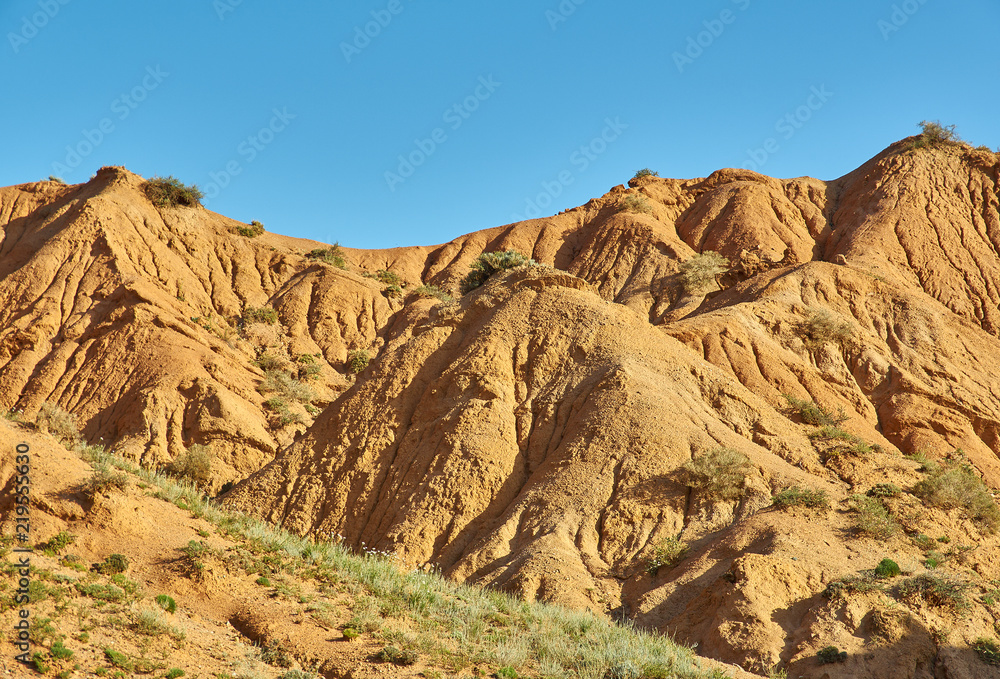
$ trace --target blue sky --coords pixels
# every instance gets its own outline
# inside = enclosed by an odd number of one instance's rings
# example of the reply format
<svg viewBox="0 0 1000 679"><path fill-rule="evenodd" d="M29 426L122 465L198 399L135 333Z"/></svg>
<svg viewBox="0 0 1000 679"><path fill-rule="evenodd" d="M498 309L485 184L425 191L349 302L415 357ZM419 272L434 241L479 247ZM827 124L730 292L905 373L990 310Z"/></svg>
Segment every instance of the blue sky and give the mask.
<svg viewBox="0 0 1000 679"><path fill-rule="evenodd" d="M208 208L243 221L262 221L270 231L360 248L437 244L468 232L583 204L647 166L668 177L699 177L723 167L750 167L771 176L835 178L849 172L896 140L917 132L920 119L940 119L973 143L999 147L1000 65L995 48L1000 4L987 0L947 3L942 0L811 2L732 0L690 3L637 0L627 3L572 0L435 3L425 0L266 3L261 0L203 0L88 3L81 0L35 0L0 4L0 60L7 98L0 112L4 147L0 186L58 175L73 183L85 181L102 165L123 165L144 176L173 175L206 191Z"/></svg>

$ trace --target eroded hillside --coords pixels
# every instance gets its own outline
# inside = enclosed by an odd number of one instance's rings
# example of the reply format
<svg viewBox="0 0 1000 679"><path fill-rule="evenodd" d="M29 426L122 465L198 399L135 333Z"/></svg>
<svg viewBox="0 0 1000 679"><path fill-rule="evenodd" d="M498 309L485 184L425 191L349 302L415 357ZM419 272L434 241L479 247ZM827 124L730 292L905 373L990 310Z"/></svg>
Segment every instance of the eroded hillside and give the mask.
<svg viewBox="0 0 1000 679"><path fill-rule="evenodd" d="M152 207L137 176L110 167L86 185L29 184L0 191L3 323L0 405L32 415L48 400L77 414L91 443L103 437L120 454L146 464L166 464L194 444L209 443L218 461L212 483L244 479L226 498L230 505L308 535L339 535L351 547L394 551L406 566L436 566L452 577L632 619L697 645L700 652L765 674L779 664L792 676L894 677L987 676L992 671L970 647L977 639L997 636L997 508L987 489L1000 487L1000 393L996 386L1000 277L997 155L953 143L912 150L905 139L838 181L779 180L736 169L689 181L644 177L560 215L469 234L441 246L343 252L343 270L315 252L322 245L266 234L252 239L237 233L242 225L201 209ZM454 303L411 293L423 283L452 291L482 252L517 249L541 264L500 275ZM747 458L733 493L699 481L689 467L722 447ZM720 252L730 264L703 289L685 286L685 264L706 251ZM277 412L273 400L278 372L313 392ZM790 487L825 493L826 503L781 509L771 499ZM929 487L958 480L976 493L945 501ZM355 377L344 364L351 349L368 350L374 362ZM935 581L955 586L964 598L938 600L919 587ZM901 580L873 578L872 569L887 557L902 566ZM652 567L671 543L690 549L675 565ZM819 665L816 653L831 644L847 652L847 661Z"/></svg>

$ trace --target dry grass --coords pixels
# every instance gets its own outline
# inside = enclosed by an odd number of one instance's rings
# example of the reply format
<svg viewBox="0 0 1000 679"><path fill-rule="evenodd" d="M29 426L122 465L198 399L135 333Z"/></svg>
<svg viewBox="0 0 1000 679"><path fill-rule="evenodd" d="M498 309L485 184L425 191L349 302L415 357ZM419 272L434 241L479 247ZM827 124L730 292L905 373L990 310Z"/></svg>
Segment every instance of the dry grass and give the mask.
<svg viewBox="0 0 1000 679"><path fill-rule="evenodd" d="M50 434L55 437L71 449L80 439L80 432L76 416L65 410L56 404L45 402L40 407L36 420L36 424L41 430Z"/></svg>
<svg viewBox="0 0 1000 679"><path fill-rule="evenodd" d="M686 462L683 467L688 479L688 485L705 493L712 498L721 501L729 501L737 499L743 495L745 478L752 468L749 459L737 451L725 448L718 448Z"/></svg>
<svg viewBox="0 0 1000 679"><path fill-rule="evenodd" d="M693 257L680 265L681 280L686 293L692 295L703 295L718 288L716 277L729 271L729 262L726 258L714 251L706 251Z"/></svg>
<svg viewBox="0 0 1000 679"><path fill-rule="evenodd" d="M989 532L995 532L1000 526L1000 511L988 488L969 465L955 461L949 461L942 464L931 467L928 476L917 484L913 489L913 493L924 500L928 504L943 508L961 508L968 517Z"/></svg>
<svg viewBox="0 0 1000 679"><path fill-rule="evenodd" d="M825 309L812 310L808 317L802 322L798 324L798 331L807 347L812 348L817 348L829 343L842 347L852 337L852 330L850 324L842 321L830 311Z"/></svg>

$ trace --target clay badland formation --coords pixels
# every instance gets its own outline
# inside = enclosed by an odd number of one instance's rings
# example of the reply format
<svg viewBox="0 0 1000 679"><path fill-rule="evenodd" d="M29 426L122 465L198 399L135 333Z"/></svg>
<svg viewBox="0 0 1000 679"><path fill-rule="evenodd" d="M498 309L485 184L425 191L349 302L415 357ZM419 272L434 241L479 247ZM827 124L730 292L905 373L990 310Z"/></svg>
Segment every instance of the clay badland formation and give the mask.
<svg viewBox="0 0 1000 679"><path fill-rule="evenodd" d="M200 482L227 506L317 540L335 538L351 549L395 553L402 568L433 568L454 579L627 620L694 646L699 654L764 675L780 666L791 677L1000 677L988 644L1000 637L1000 513L990 492L1000 487L1000 156L958 143L899 142L839 180L777 179L733 169L688 181L645 175L562 214L472 233L440 246L368 251L342 249L267 233L196 207L156 207L144 193L145 180L121 168L105 168L83 185L41 182L0 189L0 409L45 424L55 405L76 416L84 439L144 467L182 469L194 450L212 459ZM480 254L519 251L537 263L497 273L475 290L459 296L460 283ZM60 510L54 500L36 509L53 517L48 528L115 535L113 510L94 524L85 510Z"/></svg>

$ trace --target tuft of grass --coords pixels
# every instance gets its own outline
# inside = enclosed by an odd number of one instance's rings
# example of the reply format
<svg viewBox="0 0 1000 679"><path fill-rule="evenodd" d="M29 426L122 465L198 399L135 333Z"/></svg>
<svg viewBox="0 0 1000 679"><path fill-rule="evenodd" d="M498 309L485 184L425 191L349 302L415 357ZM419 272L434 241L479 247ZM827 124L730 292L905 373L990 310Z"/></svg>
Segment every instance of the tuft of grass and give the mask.
<svg viewBox="0 0 1000 679"><path fill-rule="evenodd" d="M163 610L171 614L176 613L176 603L174 599L168 595L161 594L156 596L155 601L158 606Z"/></svg>
<svg viewBox="0 0 1000 679"><path fill-rule="evenodd" d="M471 271L460 283L460 293L464 295L480 287L493 275L498 272L524 266L534 266L536 262L513 250L499 252L489 252L481 254L470 265Z"/></svg>
<svg viewBox="0 0 1000 679"><path fill-rule="evenodd" d="M622 212L640 214L653 214L653 209L650 203L644 196L637 194L629 194L622 199L618 204L618 211Z"/></svg>
<svg viewBox="0 0 1000 679"><path fill-rule="evenodd" d="M961 508L967 517L979 524L981 528L989 532L995 532L1000 526L1000 511L988 488L969 465L956 461L949 461L932 468L926 477L916 484L912 492L930 505L947 509L954 508Z"/></svg>
<svg viewBox="0 0 1000 679"><path fill-rule="evenodd" d="M874 591L884 591L884 587L873 574L874 573L866 572L859 575L850 575L839 578L828 583L822 594L825 598L832 599L845 598L848 594L861 593L866 593Z"/></svg>
<svg viewBox="0 0 1000 679"><path fill-rule="evenodd" d="M858 494L849 497L850 508L853 513L854 527L859 534L875 539L886 540L897 534L901 528L882 502L877 498L872 498Z"/></svg>
<svg viewBox="0 0 1000 679"><path fill-rule="evenodd" d="M814 401L797 398L789 394L782 394L790 409L797 414L804 423L820 427L838 427L849 418L841 407L835 414L819 405Z"/></svg>
<svg viewBox="0 0 1000 679"><path fill-rule="evenodd" d="M722 448L712 450L689 461L682 466L687 476L688 485L705 493L714 499L721 501L731 501L743 496L745 478L752 468L748 458L735 450Z"/></svg>
<svg viewBox="0 0 1000 679"><path fill-rule="evenodd" d="M84 492L92 497L98 494L104 494L113 489L124 490L128 485L128 479L126 475L118 471L114 471L105 463L99 463L94 466L92 474L84 484Z"/></svg>
<svg viewBox="0 0 1000 679"><path fill-rule="evenodd" d="M170 176L165 178L161 177L154 177L146 182L143 187L145 194L156 207L174 207L178 206L195 207L201 205L201 200L204 196L200 189L195 185L186 185L176 178Z"/></svg>
<svg viewBox="0 0 1000 679"><path fill-rule="evenodd" d="M350 373L354 374L358 374L364 371L368 366L370 362L370 356L368 351L364 350L352 350L348 352L345 366Z"/></svg>
<svg viewBox="0 0 1000 679"><path fill-rule="evenodd" d="M382 290L382 294L387 298L392 299L401 298L403 295L403 291L401 287L397 285L389 285Z"/></svg>
<svg viewBox="0 0 1000 679"><path fill-rule="evenodd" d="M401 288L406 286L406 284L402 277L395 273L389 270L378 270L374 276L379 282L389 286L396 286Z"/></svg>
<svg viewBox="0 0 1000 679"><path fill-rule="evenodd" d="M417 657L417 653L410 649L403 649L391 644L383 647L375 656L378 660L402 666L407 666L415 664Z"/></svg>
<svg viewBox="0 0 1000 679"><path fill-rule="evenodd" d="M897 592L902 598L912 600L920 599L934 606L950 609L959 612L968 609L970 604L967 594L970 587L968 583L949 576L942 576L927 574L922 574L904 580L897 586Z"/></svg>
<svg viewBox="0 0 1000 679"><path fill-rule="evenodd" d="M866 495L869 497L876 498L897 497L902 493L901 489L893 484L887 483L877 484L867 491Z"/></svg>
<svg viewBox="0 0 1000 679"><path fill-rule="evenodd" d="M48 181L59 184L64 185L67 183L60 177L53 175L49 175L48 180Z"/></svg>
<svg viewBox="0 0 1000 679"><path fill-rule="evenodd" d="M212 454L210 445L194 444L172 462L168 469L171 474L188 480L200 487L207 486L211 478Z"/></svg>
<svg viewBox="0 0 1000 679"><path fill-rule="evenodd" d="M264 233L265 231L264 225L258 221L254 220L247 226L235 226L235 232L239 235L250 238L254 238Z"/></svg>
<svg viewBox="0 0 1000 679"><path fill-rule="evenodd" d="M265 371L265 378L257 388L261 393L276 392L287 401L294 401L302 403L310 403L315 397L313 390L306 384L297 380L289 371Z"/></svg>
<svg viewBox="0 0 1000 679"><path fill-rule="evenodd" d="M330 248L318 248L306 253L306 258L317 260L333 266L340 269L346 269L347 263L346 258L339 244L335 243Z"/></svg>
<svg viewBox="0 0 1000 679"><path fill-rule="evenodd" d="M255 365L265 371L274 370L281 370L287 365L287 361L281 357L266 353L263 353L259 358L254 361L254 365Z"/></svg>
<svg viewBox="0 0 1000 679"><path fill-rule="evenodd" d="M798 332L808 348L815 349L825 344L832 343L841 347L852 337L852 330L850 324L842 321L827 309L812 310L808 317L798 324Z"/></svg>
<svg viewBox="0 0 1000 679"><path fill-rule="evenodd" d="M52 657L58 660L66 660L70 658L74 655L74 652L66 647L61 639L54 642L51 647L50 650Z"/></svg>
<svg viewBox="0 0 1000 679"><path fill-rule="evenodd" d="M689 550L688 545L682 542L678 536L671 536L660 541L654 546L654 550L647 562L647 572L655 578L660 568L665 567L671 568L681 561L685 556Z"/></svg>
<svg viewBox="0 0 1000 679"><path fill-rule="evenodd" d="M772 505L781 508L786 508L794 506L804 506L814 508L829 508L829 501L826 492L821 490L817 491L792 486L772 496Z"/></svg>
<svg viewBox="0 0 1000 679"><path fill-rule="evenodd" d="M729 271L729 261L717 252L711 251L705 251L684 262L679 268L683 287L685 292L690 295L703 295L718 288L717 276Z"/></svg>
<svg viewBox="0 0 1000 679"><path fill-rule="evenodd" d="M134 661L126 654L110 648L105 648L104 653L106 658L113 666L118 667L127 672L132 672L135 667Z"/></svg>

